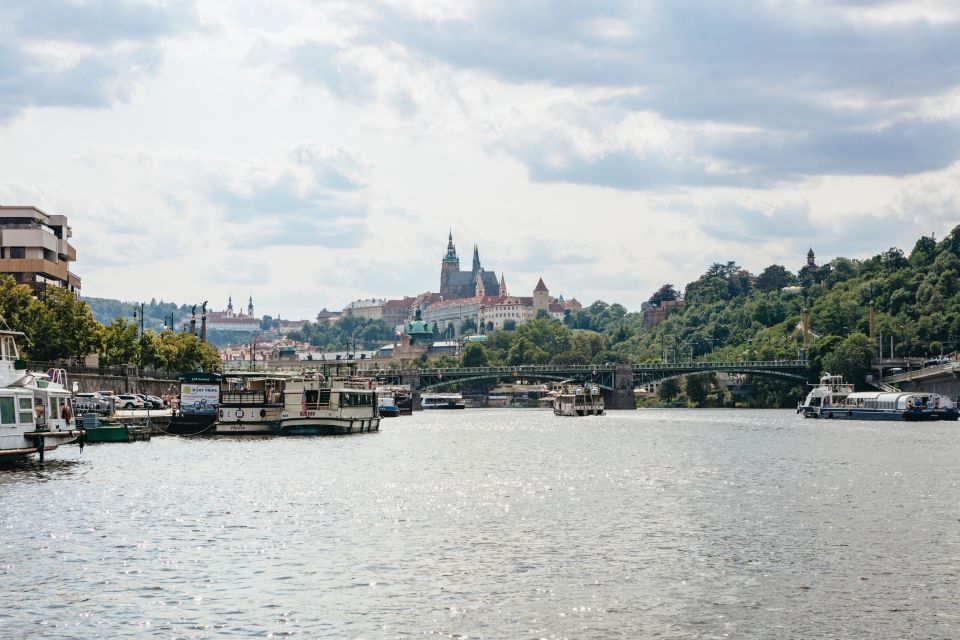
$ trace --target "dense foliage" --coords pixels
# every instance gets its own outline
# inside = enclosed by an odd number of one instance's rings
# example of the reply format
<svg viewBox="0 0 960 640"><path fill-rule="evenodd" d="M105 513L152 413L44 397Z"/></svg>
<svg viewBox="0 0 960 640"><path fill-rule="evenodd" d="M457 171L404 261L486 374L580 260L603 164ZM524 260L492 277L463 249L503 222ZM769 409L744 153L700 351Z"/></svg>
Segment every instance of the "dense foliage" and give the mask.
<svg viewBox="0 0 960 640"><path fill-rule="evenodd" d="M92 354L99 354L101 365L133 364L165 371L187 371L202 367L209 372L221 368L217 350L191 335L167 330L160 331L146 330L141 337L138 323L120 316L103 326L94 317L89 305L65 289L54 287L47 287L42 299L34 298L28 286L17 284L10 276L0 276L0 315L8 328L24 332L27 344L22 345L23 356L33 360L48 362L80 359Z"/></svg>

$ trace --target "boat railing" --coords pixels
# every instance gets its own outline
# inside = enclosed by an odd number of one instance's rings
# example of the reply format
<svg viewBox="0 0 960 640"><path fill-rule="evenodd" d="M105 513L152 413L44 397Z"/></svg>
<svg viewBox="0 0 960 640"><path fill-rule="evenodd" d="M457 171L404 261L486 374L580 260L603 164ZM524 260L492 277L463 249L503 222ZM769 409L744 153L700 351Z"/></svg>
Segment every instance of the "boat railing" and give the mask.
<svg viewBox="0 0 960 640"><path fill-rule="evenodd" d="M221 403L264 403L266 396L264 391L252 391L247 390L243 391L223 391L221 399Z"/></svg>

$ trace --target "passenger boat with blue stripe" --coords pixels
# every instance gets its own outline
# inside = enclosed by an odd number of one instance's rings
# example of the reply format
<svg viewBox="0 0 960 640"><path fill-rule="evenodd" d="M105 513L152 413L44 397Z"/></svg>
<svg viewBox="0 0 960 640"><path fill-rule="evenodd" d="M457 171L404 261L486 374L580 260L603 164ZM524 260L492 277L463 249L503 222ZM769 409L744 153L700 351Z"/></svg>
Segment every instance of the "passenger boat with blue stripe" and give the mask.
<svg viewBox="0 0 960 640"><path fill-rule="evenodd" d="M940 394L917 391L910 392L896 391L877 391L855 392L853 385L843 381L842 376L827 374L820 378L820 383L811 390L802 404L798 406L797 413L801 413L805 418L867 420L910 421L959 420L960 411L949 397Z"/></svg>

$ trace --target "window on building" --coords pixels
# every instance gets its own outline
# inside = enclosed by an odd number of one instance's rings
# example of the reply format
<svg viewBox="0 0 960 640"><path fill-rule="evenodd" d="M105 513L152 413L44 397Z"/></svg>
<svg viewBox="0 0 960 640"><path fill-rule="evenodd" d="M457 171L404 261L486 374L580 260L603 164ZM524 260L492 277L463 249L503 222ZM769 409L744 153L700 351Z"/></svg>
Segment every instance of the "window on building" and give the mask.
<svg viewBox="0 0 960 640"><path fill-rule="evenodd" d="M26 255L26 247L10 247L6 250L10 259L25 259Z"/></svg>

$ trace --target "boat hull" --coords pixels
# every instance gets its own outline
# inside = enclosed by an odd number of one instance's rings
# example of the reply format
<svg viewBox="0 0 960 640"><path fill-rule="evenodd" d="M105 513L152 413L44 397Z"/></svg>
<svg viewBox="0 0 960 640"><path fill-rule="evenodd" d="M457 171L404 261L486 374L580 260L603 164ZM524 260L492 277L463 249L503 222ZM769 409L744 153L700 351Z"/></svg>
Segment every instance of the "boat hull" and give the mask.
<svg viewBox="0 0 960 640"><path fill-rule="evenodd" d="M352 418L330 417L311 417L307 416L282 419L279 424L279 435L337 435L378 431L380 418L376 417L360 417Z"/></svg>
<svg viewBox="0 0 960 640"><path fill-rule="evenodd" d="M164 431L169 434L174 435L182 435L187 436L211 433L217 418L217 414L180 414L172 417Z"/></svg>
<svg viewBox="0 0 960 640"><path fill-rule="evenodd" d="M884 421L908 421L912 422L929 421L957 421L960 417L960 412L957 408L939 409L923 409L889 410L837 407L838 406L821 408L803 406L799 411L805 418Z"/></svg>

